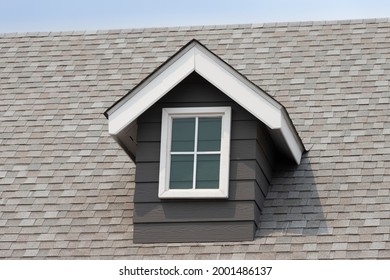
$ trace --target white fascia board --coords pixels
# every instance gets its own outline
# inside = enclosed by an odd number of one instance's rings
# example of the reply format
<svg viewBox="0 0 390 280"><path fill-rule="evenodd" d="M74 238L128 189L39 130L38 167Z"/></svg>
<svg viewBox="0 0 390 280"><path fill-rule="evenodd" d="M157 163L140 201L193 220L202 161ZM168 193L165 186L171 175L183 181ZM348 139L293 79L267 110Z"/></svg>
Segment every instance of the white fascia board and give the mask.
<svg viewBox="0 0 390 280"><path fill-rule="evenodd" d="M291 125L290 121L287 116L283 114L282 120L282 124L280 130L281 135L284 139L286 143L287 147L291 155L297 164L298 165L299 165L302 157L302 155L305 150L305 149L300 139L297 139L298 136L296 134Z"/></svg>
<svg viewBox="0 0 390 280"><path fill-rule="evenodd" d="M137 92L108 117L109 121L109 134L116 135L129 124L135 120L145 111L191 73L193 72L195 67L194 62L194 49L191 49L163 71Z"/></svg>
<svg viewBox="0 0 390 280"><path fill-rule="evenodd" d="M199 49L196 49L195 56L195 71L211 83L256 117L264 123L271 129L276 129L281 128L282 116L280 108L275 107L275 105L271 103L227 70L223 63L214 59Z"/></svg>

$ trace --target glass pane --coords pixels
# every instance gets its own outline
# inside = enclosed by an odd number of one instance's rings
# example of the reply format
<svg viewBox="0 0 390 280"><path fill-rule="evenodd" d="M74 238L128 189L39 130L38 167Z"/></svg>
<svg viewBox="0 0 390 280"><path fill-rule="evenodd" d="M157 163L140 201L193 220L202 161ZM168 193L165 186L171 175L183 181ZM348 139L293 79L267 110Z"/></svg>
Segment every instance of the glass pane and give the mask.
<svg viewBox="0 0 390 280"><path fill-rule="evenodd" d="M193 179L193 171L194 155L172 155L171 158L170 181L170 186L169 184L170 189L192 189Z"/></svg>
<svg viewBox="0 0 390 280"><path fill-rule="evenodd" d="M195 126L195 118L177 118L172 120L172 142L171 151L194 151Z"/></svg>
<svg viewBox="0 0 390 280"><path fill-rule="evenodd" d="M222 117L211 117L209 118L199 118L198 129L198 151L220 151L221 137L221 127Z"/></svg>
<svg viewBox="0 0 390 280"><path fill-rule="evenodd" d="M219 187L220 160L220 155L197 155L197 163L196 186L197 189L218 189Z"/></svg>

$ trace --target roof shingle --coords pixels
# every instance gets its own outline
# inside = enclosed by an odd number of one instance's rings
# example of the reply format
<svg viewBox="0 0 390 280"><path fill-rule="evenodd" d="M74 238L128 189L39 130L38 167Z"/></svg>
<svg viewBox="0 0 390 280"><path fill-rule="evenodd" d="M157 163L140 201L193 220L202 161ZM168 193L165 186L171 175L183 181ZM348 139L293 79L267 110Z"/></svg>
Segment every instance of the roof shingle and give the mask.
<svg viewBox="0 0 390 280"><path fill-rule="evenodd" d="M224 259L291 258L297 259L338 258L390 258L390 204L390 128L389 99L390 85L390 19L368 20L168 28L81 32L7 34L0 36L0 190L0 258L122 258L133 259L220 258ZM135 165L109 135L106 119L101 113L194 37L285 106L307 149L299 166L280 165L275 173L265 204L257 237L253 242L166 244L132 244L133 196Z"/></svg>

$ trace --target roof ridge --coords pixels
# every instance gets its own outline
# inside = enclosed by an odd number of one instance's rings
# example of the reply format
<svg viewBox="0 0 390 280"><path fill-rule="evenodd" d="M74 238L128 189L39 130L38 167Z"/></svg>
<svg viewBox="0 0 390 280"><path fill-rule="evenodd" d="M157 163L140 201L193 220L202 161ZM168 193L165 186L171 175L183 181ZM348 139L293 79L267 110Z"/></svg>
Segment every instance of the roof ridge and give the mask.
<svg viewBox="0 0 390 280"><path fill-rule="evenodd" d="M276 26L311 26L320 25L341 24L351 24L372 23L383 23L390 22L390 18L367 18L363 19L347 19L325 20L316 20L312 21L308 20L309 21L302 20L304 21L282 22L272 22L258 24L265 27Z"/></svg>
<svg viewBox="0 0 390 280"><path fill-rule="evenodd" d="M356 19L352 19L308 21L297 21L254 23L227 24L193 25L173 26L130 28L111 29L93 30L56 31L28 32L20 32L0 33L0 37L37 37L60 36L94 35L103 34L109 34L135 32L156 31L181 31L203 29L214 29L237 28L246 28L250 27L254 28L263 27L284 26L288 27L301 26L315 26L335 24L342 24L383 23L390 22L390 17L388 18L376 18Z"/></svg>

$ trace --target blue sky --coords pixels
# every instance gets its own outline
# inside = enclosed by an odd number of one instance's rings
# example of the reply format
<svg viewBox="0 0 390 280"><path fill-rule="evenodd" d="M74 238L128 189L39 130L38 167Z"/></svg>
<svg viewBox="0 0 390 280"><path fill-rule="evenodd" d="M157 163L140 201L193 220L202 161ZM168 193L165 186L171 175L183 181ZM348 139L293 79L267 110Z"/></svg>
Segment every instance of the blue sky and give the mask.
<svg viewBox="0 0 390 280"><path fill-rule="evenodd" d="M390 0L233 0L118 0L28 0L0 0L0 33L17 32L91 30L127 28L177 26L249 23L326 20L376 18L390 17Z"/></svg>

